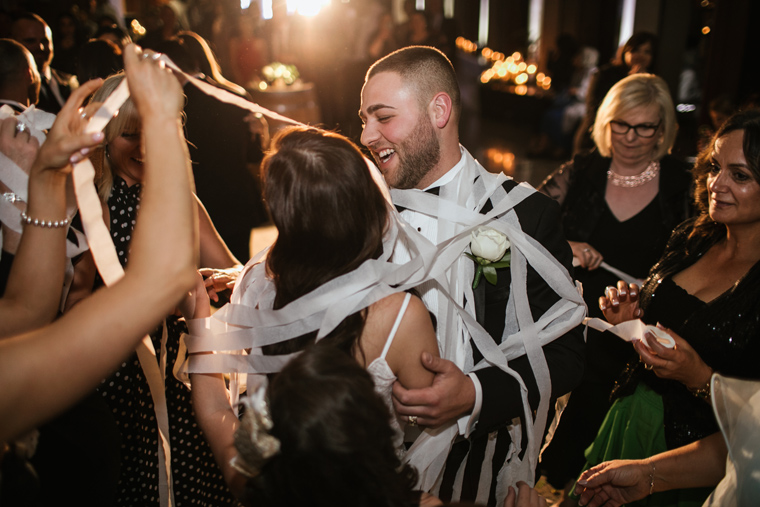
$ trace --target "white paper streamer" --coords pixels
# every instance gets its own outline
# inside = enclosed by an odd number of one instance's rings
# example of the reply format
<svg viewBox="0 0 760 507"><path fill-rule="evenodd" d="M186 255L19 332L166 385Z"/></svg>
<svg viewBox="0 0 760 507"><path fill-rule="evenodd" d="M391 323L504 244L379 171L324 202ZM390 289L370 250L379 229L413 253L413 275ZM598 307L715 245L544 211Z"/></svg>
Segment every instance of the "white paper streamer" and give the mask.
<svg viewBox="0 0 760 507"><path fill-rule="evenodd" d="M443 357L451 358L456 354L457 342L473 340L484 357L478 365L472 365L472 350L466 360L457 363L465 372L494 365L514 377L521 386L525 423L531 436L526 460L502 469L500 481L504 482L509 468L509 481L525 480L531 483L545 421L551 387L549 374L541 347L567 332L580 323L585 314L585 304L567 272L542 245L522 231L512 208L536 191L526 185L520 185L507 194L500 185L506 178L494 178L473 161L464 175L443 192L455 190L466 197L461 204L418 191L391 191L395 204L439 217L442 226L439 245L434 245L402 221L393 206L388 202L390 225L381 259L366 261L354 271L335 279L279 310L271 310L275 288L266 275L264 264L255 259L248 263L236 286L232 303L219 311L204 324L204 328L220 330L216 337L192 336L185 340L190 353L251 348L254 355L245 358L216 354L190 356L187 367L188 372L264 373L280 365L264 361L260 353L261 346L286 340L319 329L318 337L325 336L347 316L395 292L414 287L425 281L433 281L439 290L438 331ZM471 231L482 224L505 233L512 243L512 267L511 316L501 346L475 321L471 286L472 262L462 255L469 244ZM451 444L458 433L456 423L432 430L426 429L408 452L407 460L419 470L422 490L433 490L441 474ZM526 276L528 262L562 298L537 322L533 323L526 291ZM534 424L523 379L508 366L507 360L527 354L543 396ZM392 251L402 242L409 249L411 260L399 265L387 262ZM490 198L493 210L484 216L477 211ZM451 296L467 293L467 311L462 296ZM378 169L368 165L375 176ZM519 435L519 425L513 430Z"/></svg>
<svg viewBox="0 0 760 507"><path fill-rule="evenodd" d="M675 348L675 341L673 337L665 331L655 326L646 324L639 319L626 321L616 325L613 325L599 318L586 318L583 323L600 332L609 331L625 341L630 342L637 340L641 340L645 345L649 346L646 337L646 333L651 333L663 347L670 348Z"/></svg>
<svg viewBox="0 0 760 507"><path fill-rule="evenodd" d="M600 264L599 268L604 269L618 277L619 279L623 280L627 283L632 284L643 285L643 280L632 276L614 267L603 261ZM577 267L581 265L580 261L576 256L573 259L573 266Z"/></svg>
<svg viewBox="0 0 760 507"><path fill-rule="evenodd" d="M103 221L101 204L94 185L94 169L90 161L86 159L74 166L73 179L86 236L96 265L106 285L112 285L124 275L107 227ZM168 417L165 396L165 354L162 354L162 364L158 364L152 342L149 336L145 336L136 351L150 388L153 399L159 433L159 482L160 502L163 507L170 507L174 504ZM159 58L170 68L206 93L224 102L236 105L252 112L263 114L271 118L290 123L296 122L208 84L184 73L164 54ZM85 132L93 133L103 129L113 117L129 95L127 80L125 78L88 122ZM162 352L166 346L166 332L161 341ZM235 384L240 382L235 378Z"/></svg>
<svg viewBox="0 0 760 507"><path fill-rule="evenodd" d="M190 353L223 348L238 353L191 355L184 372L232 373L234 395L240 374L279 369L290 357L263 356L254 346L250 356L237 347L242 343L249 347L283 340L318 329L321 339L347 316L391 294L414 287L425 281L436 281L441 295L439 329L445 357L457 348L449 342L469 335L483 354L484 360L473 366L470 351L468 364L462 365L465 371L490 365L499 367L517 379L521 387L529 439L528 460L510 466L510 481L525 480L531 483L548 404L548 396L542 396L535 424L527 400L527 390L519 376L507 366L507 360L527 353L542 393L550 392L549 374L540 347L566 332L580 322L585 313L585 306L565 269L537 242L523 233L511 209L534 190L522 185L508 194L501 187L504 177L495 179L477 164L468 171L482 171L479 181L462 181L443 189L442 199L426 199L420 206L432 206L431 214L440 217L442 240L435 246L403 222L389 201L390 226L381 259L367 261L355 271L338 278L280 310L271 310L275 292L257 258L249 262L233 294L233 304L218 312L206 325L211 329L218 327L212 320L224 320L221 325L227 334L219 334L217 346L202 337L189 337L186 341ZM508 309L510 317L501 346L497 344L451 294L467 294L467 300L472 301L469 276L472 270L471 261L463 259L462 253L468 245L471 230L483 224L506 233L513 244L512 287ZM91 164L86 160L75 168L78 198L93 256L104 280L112 283L122 275L114 266L115 254L100 213L100 205L91 182ZM436 482L457 428L452 425L436 431L426 430L409 454L418 461L426 490ZM563 299L535 324L525 306L525 273L528 262ZM164 63L205 92L220 100L281 121L295 122L183 73L166 57L162 56ZM170 504L172 498L168 446L160 448L166 465L161 477L162 505ZM137 350L144 368L159 371L151 342L148 338ZM403 241L413 258L402 266L387 263L398 241ZM161 409L163 390L157 381L150 384L158 419L164 419ZM93 118L92 129L100 121L104 126L119 106L110 107ZM387 199L389 194L377 169L368 160L368 166ZM490 198L495 208L486 216L476 212ZM159 420L159 429L164 442L168 442L168 426L165 435ZM408 207L418 210L417 195ZM505 481L500 479L498 491L506 491ZM456 192L452 201L445 192ZM394 191L394 199L404 199ZM499 474L505 476L506 465Z"/></svg>

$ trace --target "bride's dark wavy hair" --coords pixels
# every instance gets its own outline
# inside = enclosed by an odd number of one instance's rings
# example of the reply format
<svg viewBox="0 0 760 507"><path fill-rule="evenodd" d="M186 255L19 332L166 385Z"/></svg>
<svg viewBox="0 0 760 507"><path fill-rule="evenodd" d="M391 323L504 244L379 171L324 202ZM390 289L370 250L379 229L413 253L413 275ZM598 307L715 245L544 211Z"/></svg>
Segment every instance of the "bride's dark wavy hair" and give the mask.
<svg viewBox="0 0 760 507"><path fill-rule="evenodd" d="M297 126L284 129L274 138L272 149L262 163L264 196L271 218L278 231L278 237L267 256L266 269L276 288L274 308L279 309L335 278L356 269L366 260L379 258L383 250L382 244L388 221L387 203L370 174L362 154L352 142L339 134L310 127ZM325 339L351 354L363 329L366 312L358 312L347 318ZM292 340L266 347L264 352L278 354L299 350L316 338L316 332Z"/></svg>
<svg viewBox="0 0 760 507"><path fill-rule="evenodd" d="M287 365L270 383L267 393L273 426L270 433L281 441L280 451L263 466L259 475L247 481L245 492L242 499L247 506L266 507L312 506L319 507L405 507L419 503L419 493L413 493L418 475L410 465L402 465L393 445L393 431L389 423L391 415L389 408L375 391L373 379L353 358L332 347L312 345Z"/></svg>
<svg viewBox="0 0 760 507"><path fill-rule="evenodd" d="M709 215L709 194L707 186L707 178L711 170L715 145L718 140L732 132L740 130L744 130L743 145L743 151L749 169L756 182L760 183L760 109L750 109L735 114L725 121L714 135L708 147L700 153L693 171L695 182L694 199L699 215L689 239L694 240L704 239L714 241L726 235L726 225L713 221Z"/></svg>

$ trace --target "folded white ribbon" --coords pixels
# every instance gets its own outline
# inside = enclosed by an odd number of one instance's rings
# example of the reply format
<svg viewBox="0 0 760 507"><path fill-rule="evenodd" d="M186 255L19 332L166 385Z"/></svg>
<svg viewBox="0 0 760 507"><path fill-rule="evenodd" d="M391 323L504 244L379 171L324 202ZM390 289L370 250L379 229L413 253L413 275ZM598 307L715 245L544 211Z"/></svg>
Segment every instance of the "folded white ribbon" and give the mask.
<svg viewBox="0 0 760 507"><path fill-rule="evenodd" d="M646 336L647 333L651 333L663 347L670 348L675 348L675 341L673 337L665 331L655 326L646 324L639 319L626 321L616 325L613 325L600 318L586 318L583 323L601 332L608 331L616 335L625 341L630 342L637 340L641 340L645 345L649 346Z"/></svg>

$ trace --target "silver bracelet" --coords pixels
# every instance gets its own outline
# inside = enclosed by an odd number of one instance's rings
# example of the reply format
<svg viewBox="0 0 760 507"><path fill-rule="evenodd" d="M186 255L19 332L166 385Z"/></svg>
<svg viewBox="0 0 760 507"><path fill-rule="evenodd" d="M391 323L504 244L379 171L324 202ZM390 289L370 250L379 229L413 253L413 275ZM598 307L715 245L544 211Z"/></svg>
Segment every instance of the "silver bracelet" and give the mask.
<svg viewBox="0 0 760 507"><path fill-rule="evenodd" d="M21 215L21 222L26 225L31 225L39 227L48 228L62 228L68 226L69 222L68 218L59 221L43 220L38 219L30 217L24 212L22 210Z"/></svg>

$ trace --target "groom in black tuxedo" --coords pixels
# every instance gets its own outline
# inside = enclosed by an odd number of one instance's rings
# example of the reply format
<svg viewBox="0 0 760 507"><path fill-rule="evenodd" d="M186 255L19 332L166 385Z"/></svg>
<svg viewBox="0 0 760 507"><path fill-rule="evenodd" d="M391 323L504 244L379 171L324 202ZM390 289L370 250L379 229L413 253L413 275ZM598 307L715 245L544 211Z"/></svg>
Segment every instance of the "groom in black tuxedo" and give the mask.
<svg viewBox="0 0 760 507"><path fill-rule="evenodd" d="M459 89L453 67L443 54L433 48L411 47L402 49L376 62L368 71L362 94L361 116L365 126L361 141L370 150L389 186L401 189L416 188L438 195L438 190L477 163L459 143L458 124L460 109ZM496 503L496 477L507 462L516 459L508 454L513 440L507 429L516 419L522 419L525 413L518 381L498 368L491 366L466 374L462 372L464 361L422 357L423 364L436 374L432 387L408 391L396 382L393 392L397 413L422 426L435 426L457 420L460 436L449 453L439 493L442 500ZM551 393L540 392L533 370L526 355L510 360L508 366L520 375L528 390L528 400L535 414L540 396L550 396L551 401L572 390L581 379L585 345L581 327L575 327L542 347L551 380ZM540 243L572 274L572 253L561 229L558 204L534 191L514 208L522 230ZM495 286L482 280L473 295L477 321L497 344L501 342L508 317L507 304L512 287L509 269L501 269ZM535 322L560 298L529 265L527 271L527 293L531 313ZM406 208L400 214L409 224L435 244L439 241L438 230L445 220ZM439 322L446 316L438 315L436 289L424 284L419 287L423 300ZM472 341L462 346L470 353L475 365L483 357ZM502 186L510 193L518 184L509 178ZM487 213L493 205L489 200L478 212ZM484 472L493 479L480 484L481 476ZM525 449L524 444L518 457L522 459Z"/></svg>

